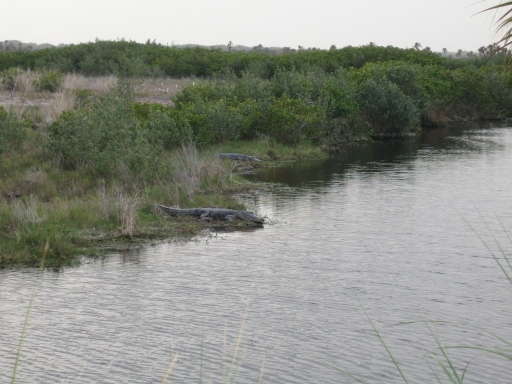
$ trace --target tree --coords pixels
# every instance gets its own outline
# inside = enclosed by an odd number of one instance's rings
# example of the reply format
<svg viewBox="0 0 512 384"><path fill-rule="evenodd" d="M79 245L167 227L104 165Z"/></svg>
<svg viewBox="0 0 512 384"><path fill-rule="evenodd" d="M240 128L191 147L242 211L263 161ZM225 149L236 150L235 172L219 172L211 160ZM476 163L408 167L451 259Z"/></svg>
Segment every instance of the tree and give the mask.
<svg viewBox="0 0 512 384"><path fill-rule="evenodd" d="M444 48L442 49L444 57L446 57L447 52L447 48Z"/></svg>
<svg viewBox="0 0 512 384"><path fill-rule="evenodd" d="M416 51L419 51L422 46L421 47L421 43L417 42L416 42L413 47Z"/></svg>
<svg viewBox="0 0 512 384"><path fill-rule="evenodd" d="M233 44L232 41L229 41L228 45L227 45L229 53L230 52L231 52Z"/></svg>
<svg viewBox="0 0 512 384"><path fill-rule="evenodd" d="M460 48L457 52L456 56L459 57L460 60L462 58L462 54L463 52Z"/></svg>
<svg viewBox="0 0 512 384"><path fill-rule="evenodd" d="M499 4L484 10L481 12L495 11L495 17L498 17L496 21L496 33L502 33L502 36L500 40L498 40L496 44L503 44L502 48L512 44L512 1L506 1L500 0ZM498 14L499 12L503 12L499 15Z"/></svg>

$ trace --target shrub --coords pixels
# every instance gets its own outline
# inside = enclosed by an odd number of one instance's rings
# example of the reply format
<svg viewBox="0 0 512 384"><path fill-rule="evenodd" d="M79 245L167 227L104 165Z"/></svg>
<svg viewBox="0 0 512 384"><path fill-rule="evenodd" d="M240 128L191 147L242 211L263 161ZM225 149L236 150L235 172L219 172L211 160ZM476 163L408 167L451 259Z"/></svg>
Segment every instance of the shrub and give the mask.
<svg viewBox="0 0 512 384"><path fill-rule="evenodd" d="M403 94L399 87L382 76L375 76L375 78L368 79L361 84L360 93L360 104L364 114L372 126L375 137L400 137L409 136L418 132L420 128L420 113L418 109L411 98Z"/></svg>
<svg viewBox="0 0 512 384"><path fill-rule="evenodd" d="M139 120L147 134L150 142L156 146L161 145L166 149L170 149L172 147L190 143L193 139L193 132L186 115L172 107L156 103L134 103L131 107L135 116Z"/></svg>
<svg viewBox="0 0 512 384"><path fill-rule="evenodd" d="M48 141L47 146L51 154L58 159L63 167L74 169L80 168L87 169L104 176L115 173L119 163L125 164L130 170L137 172L154 162L162 149L161 145L157 146L149 142L148 134L135 117L126 100L117 97L107 96L94 101L88 109L84 108L62 114L60 118L48 128Z"/></svg>
<svg viewBox="0 0 512 384"><path fill-rule="evenodd" d="M232 84L221 80L205 82L200 82L196 85L191 84L187 86L181 91L174 96L173 101L178 109L182 105L189 103L216 101L223 99L232 99L233 95L233 89Z"/></svg>
<svg viewBox="0 0 512 384"><path fill-rule="evenodd" d="M312 85L310 80L307 75L298 72L294 70L290 71L280 68L276 72L272 80L273 93L275 97L279 98L285 95L290 98L297 99L302 99L311 100Z"/></svg>
<svg viewBox="0 0 512 384"><path fill-rule="evenodd" d="M322 126L325 121L325 115L320 107L312 105L301 99L292 99L286 96L275 100L270 107L267 128L267 132L278 140L285 144L296 144L306 139L315 140L319 138L322 130Z"/></svg>
<svg viewBox="0 0 512 384"><path fill-rule="evenodd" d="M149 111L148 120L143 124L144 129L147 133L148 139L151 144L156 147L161 146L165 149L169 149L175 146L191 142L192 140L192 133L190 125L186 124L182 124L179 126L169 113L156 109Z"/></svg>
<svg viewBox="0 0 512 384"><path fill-rule="evenodd" d="M463 68L463 69L452 71L452 93L454 97L453 104L457 114L468 119L484 119L504 117L507 112L510 113L510 92L510 86L508 86L505 76L494 71L490 71L485 69L469 68Z"/></svg>
<svg viewBox="0 0 512 384"><path fill-rule="evenodd" d="M19 146L22 142L24 138L24 132L21 124L16 117L13 111L7 111L0 105L0 156L10 147Z"/></svg>
<svg viewBox="0 0 512 384"><path fill-rule="evenodd" d="M236 80L234 87L234 95L238 100L243 102L248 99L252 99L257 101L270 100L272 97L272 84L269 80L264 80L250 73L244 73L241 78Z"/></svg>
<svg viewBox="0 0 512 384"><path fill-rule="evenodd" d="M86 106L94 97L94 91L90 89L76 89L71 91L74 97L75 107L78 108Z"/></svg>
<svg viewBox="0 0 512 384"><path fill-rule="evenodd" d="M55 92L59 90L63 85L65 76L64 73L57 71L48 71L41 74L40 78L34 81L34 85L38 91L42 91Z"/></svg>
<svg viewBox="0 0 512 384"><path fill-rule="evenodd" d="M425 125L437 125L441 124L446 120L454 100L454 96L452 92L453 84L452 77L450 71L440 66L428 66L422 68L419 75L419 80L425 96L426 102L425 108L422 112L422 123Z"/></svg>
<svg viewBox="0 0 512 384"><path fill-rule="evenodd" d="M195 141L199 144L205 144L239 139L242 132L244 118L237 108L229 105L227 100L224 98L219 100L206 102L200 101L193 104L189 103L186 108L182 109L182 113L185 113L188 117L187 121L189 122L193 130Z"/></svg>
<svg viewBox="0 0 512 384"><path fill-rule="evenodd" d="M24 72L21 69L17 68L11 68L4 70L0 73L2 78L2 84L10 91L14 91L19 89L20 85L20 80L21 76Z"/></svg>
<svg viewBox="0 0 512 384"><path fill-rule="evenodd" d="M339 70L333 75L326 77L316 84L314 92L315 98L314 102L324 109L329 119L342 119L352 121L358 117L360 113L360 109L357 99L357 93L354 84L349 80L348 73L344 70Z"/></svg>

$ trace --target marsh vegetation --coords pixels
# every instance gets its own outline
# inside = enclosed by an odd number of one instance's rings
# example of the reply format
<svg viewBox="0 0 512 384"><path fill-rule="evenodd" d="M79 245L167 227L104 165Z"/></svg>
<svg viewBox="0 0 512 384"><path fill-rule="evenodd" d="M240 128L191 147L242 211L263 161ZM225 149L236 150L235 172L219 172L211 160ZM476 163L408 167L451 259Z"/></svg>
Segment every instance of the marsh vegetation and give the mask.
<svg viewBox="0 0 512 384"><path fill-rule="evenodd" d="M97 242L155 237L169 237L197 232L197 224L181 225L167 221L152 212L152 204L240 207L231 194L249 186L234 174L232 164L218 159L216 154L226 151L247 153L269 161L318 157L338 151L347 143L372 141L376 139L413 137L423 129L460 121L500 119L509 116L512 110L511 76L494 60L473 60L458 64L428 52L376 46L295 52L281 55L210 50L199 48L179 50L154 44L99 42L32 52L0 52L1 83L0 100L0 207L0 264L37 264L46 239L50 239L48 264L70 263Z"/></svg>

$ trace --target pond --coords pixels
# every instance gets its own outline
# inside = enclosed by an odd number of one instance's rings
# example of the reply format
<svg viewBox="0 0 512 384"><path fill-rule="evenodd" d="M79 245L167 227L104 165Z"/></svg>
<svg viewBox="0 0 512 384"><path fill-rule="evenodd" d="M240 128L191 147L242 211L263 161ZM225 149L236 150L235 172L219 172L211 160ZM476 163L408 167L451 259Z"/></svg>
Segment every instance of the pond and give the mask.
<svg viewBox="0 0 512 384"><path fill-rule="evenodd" d="M345 372L374 383L404 382L372 327L372 321L411 383L436 382L428 363L439 373L436 362L428 358L429 351L440 356L436 340L446 346L471 345L490 347L506 346L488 332L493 332L512 342L512 287L479 236L501 258L496 240L511 258L512 245L506 234L512 232L512 128L500 125L466 125L427 131L418 139L349 146L338 156L325 160L292 163L259 171L248 178L280 184L262 192L241 197L269 219L263 228L240 231L213 231L188 243L163 243L119 254L75 268L43 272L38 283L16 382L89 383L141 383L166 382L309 383L355 382ZM9 381L37 273L35 269L0 270L0 382ZM469 383L508 383L512 374L512 362L488 353L470 362L464 380ZM450 348L446 350L460 372L479 351Z"/></svg>

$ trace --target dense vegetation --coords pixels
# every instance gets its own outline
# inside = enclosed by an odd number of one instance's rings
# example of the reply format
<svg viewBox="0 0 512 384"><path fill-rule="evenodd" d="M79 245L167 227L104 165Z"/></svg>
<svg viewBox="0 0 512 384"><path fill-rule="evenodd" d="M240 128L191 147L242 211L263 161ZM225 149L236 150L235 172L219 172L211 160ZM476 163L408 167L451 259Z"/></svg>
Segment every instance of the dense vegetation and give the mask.
<svg viewBox="0 0 512 384"><path fill-rule="evenodd" d="M350 68L360 68L370 62L404 61L409 63L425 65L441 65L447 67L464 66L469 64L479 66L486 63L488 58L471 60L453 60L444 58L427 50L403 49L392 47L383 47L372 45L325 50L302 50L280 54L255 51L251 52L236 51L232 52L224 52L219 49L169 47L154 43L143 44L126 41L96 41L96 42L32 51L16 51L0 53L0 71L14 67L36 70L52 69L67 72L81 73L88 76L106 75L110 74L136 76L208 77L225 70L233 71L238 77L257 63L259 70L264 69L266 78L272 77L277 68L302 70L316 66L329 73L334 73L339 67Z"/></svg>
<svg viewBox="0 0 512 384"><path fill-rule="evenodd" d="M265 53L224 52L199 48L181 49L122 41L95 43L30 52L0 52L2 87L12 97L23 86L38 95L53 95L65 105L51 118L44 116L49 103L21 110L0 107L0 195L0 266L15 263L36 264L46 239L50 239L50 259L56 265L71 260L81 247L94 244L100 239L144 237L169 233L169 224L151 212L151 203L238 206L225 193L240 188L227 166L215 158L215 151L235 150L248 140L256 144L243 150L268 159L287 151L293 156L320 147L335 151L348 142L414 136L424 127L440 125L453 121L504 118L512 113L512 80L509 73L491 60L449 60L429 52L368 45L364 47L292 52L280 55ZM172 105L134 102L133 96L138 75L198 76L173 97ZM118 74L118 86L109 93L96 93L88 89L63 89L67 72L80 72L87 75ZM174 226L171 232L182 231L186 226ZM197 145L207 157L194 151Z"/></svg>

